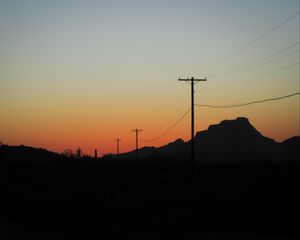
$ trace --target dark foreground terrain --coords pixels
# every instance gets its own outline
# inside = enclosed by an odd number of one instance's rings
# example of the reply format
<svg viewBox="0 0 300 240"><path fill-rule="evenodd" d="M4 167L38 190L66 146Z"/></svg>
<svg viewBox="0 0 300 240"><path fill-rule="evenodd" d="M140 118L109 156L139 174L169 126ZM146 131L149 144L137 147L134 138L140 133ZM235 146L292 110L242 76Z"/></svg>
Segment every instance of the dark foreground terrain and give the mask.
<svg viewBox="0 0 300 240"><path fill-rule="evenodd" d="M10 159L9 147L2 146L1 153L0 186L1 196L0 239L122 239L126 238L133 239L297 239L300 235L299 195L300 165L296 158L276 160L267 158L248 156L233 160L229 159L211 162L203 160L195 170L185 166L186 160L176 161L160 159L152 159L140 161L118 161L110 159L70 159L50 154L49 159L42 161L26 159L26 153L21 160L16 154ZM41 152L32 157L48 155Z"/></svg>

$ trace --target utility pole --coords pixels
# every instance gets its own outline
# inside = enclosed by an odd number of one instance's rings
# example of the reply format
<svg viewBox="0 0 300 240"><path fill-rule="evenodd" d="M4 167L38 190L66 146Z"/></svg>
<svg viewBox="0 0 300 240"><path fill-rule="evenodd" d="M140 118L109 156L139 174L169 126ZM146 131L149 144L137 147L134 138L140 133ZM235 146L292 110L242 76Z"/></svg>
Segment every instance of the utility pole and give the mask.
<svg viewBox="0 0 300 240"><path fill-rule="evenodd" d="M195 82L206 81L207 81L205 77L205 79L194 79L192 76L191 78L183 79L179 78L178 81L183 81L187 82L191 84L191 165L193 166L195 163L195 148L194 131L194 86Z"/></svg>
<svg viewBox="0 0 300 240"><path fill-rule="evenodd" d="M136 133L136 161L138 158L138 132L143 131L140 129L133 129L135 130L130 130Z"/></svg>
<svg viewBox="0 0 300 240"><path fill-rule="evenodd" d="M119 159L119 141L120 143L121 139L115 139L115 140L117 143L117 159Z"/></svg>
<svg viewBox="0 0 300 240"><path fill-rule="evenodd" d="M97 149L95 149L94 152L94 158L97 159Z"/></svg>

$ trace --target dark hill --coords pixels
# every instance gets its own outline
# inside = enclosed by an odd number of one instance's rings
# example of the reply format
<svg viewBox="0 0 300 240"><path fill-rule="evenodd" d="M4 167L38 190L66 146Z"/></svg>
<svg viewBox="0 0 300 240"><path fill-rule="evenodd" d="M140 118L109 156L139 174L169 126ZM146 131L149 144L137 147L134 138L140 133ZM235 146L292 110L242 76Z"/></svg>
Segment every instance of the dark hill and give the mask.
<svg viewBox="0 0 300 240"><path fill-rule="evenodd" d="M284 150L295 153L298 153L299 156L300 150L299 152L300 146L300 136L297 136L287 139L280 144L283 146Z"/></svg>
<svg viewBox="0 0 300 240"><path fill-rule="evenodd" d="M54 165L58 163L58 161L62 159L63 157L57 153L51 152L45 149L39 148L30 147L22 145L20 146L12 146L2 145L0 148L0 156L1 164L4 165L10 165L14 164L21 165L27 164L25 165L31 164L38 165L36 164L50 165Z"/></svg>
<svg viewBox="0 0 300 240"><path fill-rule="evenodd" d="M239 117L233 120L226 120L222 121L218 124L210 125L207 130L198 132L195 137L196 148L196 152L199 155L210 152L216 157L220 157L224 154L243 154L247 152L271 153L276 152L279 144L272 139L264 136L253 126L251 124L247 118L243 117ZM180 159L188 157L190 152L190 141L185 142L181 139L180 139L158 148L152 147L144 147L139 150L139 158L149 158L152 156L170 157L174 159ZM122 154L122 157L126 159L135 157L135 151Z"/></svg>
<svg viewBox="0 0 300 240"><path fill-rule="evenodd" d="M158 148L155 147L151 147L147 146L140 149L139 150L139 159L154 158L169 157L173 158L177 156L184 156L186 153L186 146L185 142L181 139L178 139L173 142L167 144ZM134 159L136 155L136 153L134 149L133 151L126 153L120 154L120 158L125 159Z"/></svg>
<svg viewBox="0 0 300 240"><path fill-rule="evenodd" d="M300 142L300 136L296 136L289 138L282 142L282 145L286 146L288 148L294 148L299 150Z"/></svg>
<svg viewBox="0 0 300 240"><path fill-rule="evenodd" d="M195 139L196 143L198 146L198 150L214 150L235 152L256 150L263 151L270 151L277 144L274 140L264 136L252 126L248 119L243 117L239 117L234 120L226 120L222 121L218 124L209 126L208 130L197 133Z"/></svg>

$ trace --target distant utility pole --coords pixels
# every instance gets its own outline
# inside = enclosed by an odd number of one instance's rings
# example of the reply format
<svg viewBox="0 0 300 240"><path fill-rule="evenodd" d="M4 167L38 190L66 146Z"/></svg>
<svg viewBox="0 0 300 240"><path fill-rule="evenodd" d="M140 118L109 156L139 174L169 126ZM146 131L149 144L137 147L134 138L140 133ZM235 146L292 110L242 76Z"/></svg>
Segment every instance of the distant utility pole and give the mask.
<svg viewBox="0 0 300 240"><path fill-rule="evenodd" d="M134 130L130 130L136 133L136 161L138 158L138 132L143 131L140 129L136 129Z"/></svg>
<svg viewBox="0 0 300 240"><path fill-rule="evenodd" d="M179 78L178 81L183 81L187 82L191 84L191 165L195 164L195 148L194 131L194 86L195 82L206 81L208 80L206 79L194 79L192 76L191 78L183 79Z"/></svg>
<svg viewBox="0 0 300 240"><path fill-rule="evenodd" d="M97 149L95 149L94 152L94 157L96 160L98 156L97 155Z"/></svg>
<svg viewBox="0 0 300 240"><path fill-rule="evenodd" d="M121 139L115 139L115 140L117 143L117 159L119 159L119 141L120 143Z"/></svg>

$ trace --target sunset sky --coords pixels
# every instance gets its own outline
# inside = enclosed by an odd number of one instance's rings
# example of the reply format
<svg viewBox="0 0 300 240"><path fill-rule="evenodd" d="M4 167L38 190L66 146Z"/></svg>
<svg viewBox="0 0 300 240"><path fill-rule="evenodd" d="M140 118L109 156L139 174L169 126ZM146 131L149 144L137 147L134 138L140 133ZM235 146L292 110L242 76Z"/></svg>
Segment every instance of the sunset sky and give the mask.
<svg viewBox="0 0 300 240"><path fill-rule="evenodd" d="M11 145L26 145L45 148L59 153L66 149L83 148L83 153L92 155L96 147L101 154L115 153L116 145L114 139L121 138L120 152L132 151L135 146L135 136L131 129L142 129L140 146L159 146L179 138L190 139L190 114L168 134L153 142L143 142L157 137L173 125L190 108L190 85L178 81L179 77L207 78L207 82L196 84L195 103L223 105L236 104L299 92L299 0L190 0L108 1L72 0L32 1L0 0L0 142ZM245 116L264 135L279 141L299 134L299 95L287 99L232 109L216 109L196 107L195 117L196 131L207 129L208 125L218 123L222 120Z"/></svg>

